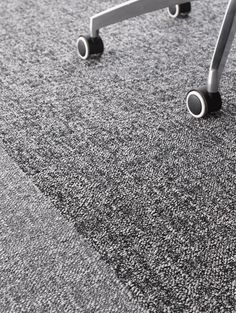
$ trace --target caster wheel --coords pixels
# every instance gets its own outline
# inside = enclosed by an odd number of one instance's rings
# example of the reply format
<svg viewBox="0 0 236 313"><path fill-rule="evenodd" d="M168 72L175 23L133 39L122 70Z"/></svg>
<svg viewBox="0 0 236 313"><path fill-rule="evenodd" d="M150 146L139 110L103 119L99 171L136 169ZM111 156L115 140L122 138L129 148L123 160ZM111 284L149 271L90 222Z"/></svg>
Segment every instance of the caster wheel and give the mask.
<svg viewBox="0 0 236 313"><path fill-rule="evenodd" d="M206 88L201 88L197 90L193 90L188 93L186 102L189 113L196 118L201 118L205 116L206 116L206 114L220 110L222 106L222 102L220 93L219 92L213 93L209 93Z"/></svg>
<svg viewBox="0 0 236 313"><path fill-rule="evenodd" d="M184 4L170 6L168 9L168 14L169 12L170 17L174 18L181 17L187 17L191 11L191 3L189 2L185 3L182 3Z"/></svg>
<svg viewBox="0 0 236 313"><path fill-rule="evenodd" d="M89 36L80 36L77 41L77 50L78 54L81 59L85 60L89 59L90 56L95 55L102 55L103 51L104 51L104 47L102 39L98 35L98 37L93 38Z"/></svg>

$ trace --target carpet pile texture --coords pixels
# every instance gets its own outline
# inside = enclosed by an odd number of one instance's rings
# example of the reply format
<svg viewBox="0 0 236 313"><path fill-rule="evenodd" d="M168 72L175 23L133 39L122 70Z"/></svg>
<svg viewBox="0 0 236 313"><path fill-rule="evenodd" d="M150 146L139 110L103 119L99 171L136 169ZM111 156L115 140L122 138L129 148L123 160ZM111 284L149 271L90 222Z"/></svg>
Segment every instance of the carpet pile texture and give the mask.
<svg viewBox="0 0 236 313"><path fill-rule="evenodd" d="M0 273L1 277L0 284L0 313L12 312L17 313L30 312L34 313L57 312L70 313L74 312L81 313L95 312L100 313L125 313L129 312L136 313L145 313L145 310L138 306L132 295L120 282L113 271L102 261L99 255L91 246L88 241L77 233L72 223L66 222L60 213L34 185L30 179L25 175L7 154L0 143Z"/></svg>
<svg viewBox="0 0 236 313"><path fill-rule="evenodd" d="M206 119L195 120L189 116L185 108L184 99L188 90L205 84L209 65L226 6L227 1L197 1L192 3L192 15L187 19L171 20L164 10L110 26L100 32L106 47L103 57L86 62L79 60L76 54L75 42L79 35L88 33L90 16L119 2L116 1L55 0L27 1L9 0L0 2L0 135L6 150L38 187L53 203L68 221L73 222L78 233L88 240L142 307L152 312L236 312L236 271L235 150L235 75L236 55L234 46L222 82L223 110Z"/></svg>

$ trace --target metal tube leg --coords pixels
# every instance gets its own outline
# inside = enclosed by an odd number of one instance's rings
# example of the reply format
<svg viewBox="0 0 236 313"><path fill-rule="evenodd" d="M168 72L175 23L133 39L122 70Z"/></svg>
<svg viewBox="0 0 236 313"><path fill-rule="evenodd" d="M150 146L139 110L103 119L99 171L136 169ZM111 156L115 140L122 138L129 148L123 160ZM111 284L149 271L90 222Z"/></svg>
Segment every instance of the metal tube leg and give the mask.
<svg viewBox="0 0 236 313"><path fill-rule="evenodd" d="M210 68L208 80L207 89L209 93L214 93L218 92L219 88L220 81L227 59L229 53L231 48L232 44L236 31L236 0L230 0L228 6L224 19L218 40L216 46Z"/></svg>
<svg viewBox="0 0 236 313"><path fill-rule="evenodd" d="M186 0L130 0L120 5L118 5L110 9L104 11L92 17L90 21L90 36L93 38L98 37L99 29L106 26L111 25L124 20L150 12L164 8L172 5L186 3Z"/></svg>

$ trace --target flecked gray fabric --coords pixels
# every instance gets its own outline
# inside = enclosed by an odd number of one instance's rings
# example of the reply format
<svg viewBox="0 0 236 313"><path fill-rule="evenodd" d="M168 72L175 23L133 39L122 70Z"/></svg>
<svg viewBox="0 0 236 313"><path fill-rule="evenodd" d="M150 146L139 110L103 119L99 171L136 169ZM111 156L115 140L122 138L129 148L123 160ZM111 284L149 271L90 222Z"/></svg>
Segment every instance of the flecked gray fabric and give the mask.
<svg viewBox="0 0 236 313"><path fill-rule="evenodd" d="M205 83L210 60L223 16L227 1L194 1L191 17L187 19L173 20L168 17L165 10L156 12L109 27L101 31L106 48L104 55L100 60L80 61L76 55L75 42L80 33L88 33L89 16L119 2L113 1L60 0L26 1L9 0L0 4L1 15L0 42L0 67L1 71L0 122L1 137L8 152L45 195L49 197L64 216L76 223L77 232L88 238L100 255L115 271L120 280L140 303L151 312L234 312L236 307L235 288L236 267L235 163L235 74L236 54L231 54L222 82L223 110L206 119L196 121L187 114L183 101L188 90Z"/></svg>
<svg viewBox="0 0 236 313"><path fill-rule="evenodd" d="M145 312L132 301L131 295L120 283L113 272L103 262L97 252L92 249L87 241L77 234L72 224L66 221L25 175L12 161L0 145L0 272L1 276L0 285L0 312L6 313L11 312L80 312L84 313L93 312L123 312Z"/></svg>

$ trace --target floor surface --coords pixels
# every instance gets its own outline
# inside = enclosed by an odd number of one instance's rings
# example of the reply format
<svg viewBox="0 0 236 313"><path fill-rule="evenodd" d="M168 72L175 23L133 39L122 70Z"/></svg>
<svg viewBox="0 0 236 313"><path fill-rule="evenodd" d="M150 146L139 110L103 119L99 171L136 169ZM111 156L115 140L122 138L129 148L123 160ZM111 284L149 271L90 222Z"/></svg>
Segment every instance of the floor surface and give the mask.
<svg viewBox="0 0 236 313"><path fill-rule="evenodd" d="M166 9L108 27L100 32L106 48L103 58L84 62L77 58L75 43L79 35L88 32L89 19L91 15L111 6L118 1L53 0L31 1L8 0L0 2L0 137L8 154L63 217L65 224L71 222L80 238L85 238L118 279L139 305L150 312L235 312L236 308L236 258L235 135L235 67L236 63L235 44L225 71L221 88L224 105L222 111L202 120L195 120L187 113L184 102L186 93L192 88L205 85L209 65L227 1L193 2L191 18L174 20L168 17ZM49 212L52 207L45 207Z"/></svg>

